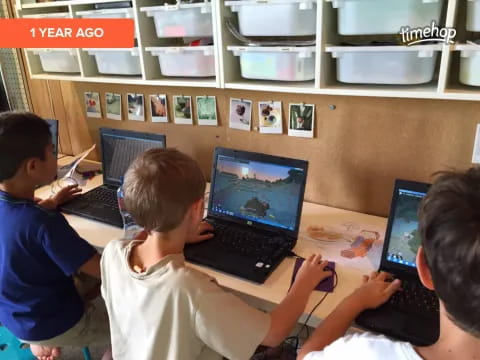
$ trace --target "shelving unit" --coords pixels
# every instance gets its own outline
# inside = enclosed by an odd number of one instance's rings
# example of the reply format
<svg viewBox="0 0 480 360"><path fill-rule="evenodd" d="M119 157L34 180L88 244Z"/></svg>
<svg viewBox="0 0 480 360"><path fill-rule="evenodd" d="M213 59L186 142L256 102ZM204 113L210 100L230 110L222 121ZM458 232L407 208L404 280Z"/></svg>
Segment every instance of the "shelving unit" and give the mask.
<svg viewBox="0 0 480 360"><path fill-rule="evenodd" d="M458 81L459 73L460 52L455 50L455 45L443 45L438 53L434 79L429 83L415 86L409 85L348 84L337 81L336 72L336 60L326 50L327 46L360 40L366 42L374 40L387 41L394 39L394 35L340 36L337 30L337 11L329 0L316 0L316 7L315 62L315 76L313 80L296 82L246 79L241 76L239 57L226 48L230 46L243 46L226 28L226 19L230 19L238 28L237 14L222 0L211 0L211 15L213 30L215 69L215 76L204 78L167 77L161 74L158 58L145 49L149 47L175 47L184 45L182 38L158 38L153 21L141 8L149 6L159 6L158 0L132 0L134 18L137 36L136 43L140 50L141 76L112 76L99 73L94 58L82 49L76 49L81 72L77 74L47 73L43 72L38 57L25 50L31 78L40 79L148 85L240 89L245 90L336 95L390 97L463 100L480 100L480 87L463 85ZM68 12L71 17L78 17L77 11L92 10L95 3L103 3L114 2L119 0L78 0L35 3L23 3L17 0L17 16L57 12ZM467 0L444 0L440 25L457 29L456 44L462 44L469 40L480 39L480 33L466 32ZM250 0L253 5L263 6L271 0ZM294 39L305 39L309 37L297 37Z"/></svg>

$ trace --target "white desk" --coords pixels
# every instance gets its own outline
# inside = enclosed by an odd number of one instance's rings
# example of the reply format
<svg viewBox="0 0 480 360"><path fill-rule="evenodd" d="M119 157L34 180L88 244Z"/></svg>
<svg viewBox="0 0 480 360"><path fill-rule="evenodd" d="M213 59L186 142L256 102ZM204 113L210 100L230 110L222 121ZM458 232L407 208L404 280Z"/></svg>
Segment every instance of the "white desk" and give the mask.
<svg viewBox="0 0 480 360"><path fill-rule="evenodd" d="M354 236L363 229L380 232L382 242L387 222L384 218L304 202L299 237L294 252L304 257L319 251L326 258L336 263L336 269L338 276L338 284L334 292L328 295L323 303L317 308L308 324L312 326L318 325L320 319L324 319L344 297L361 284L362 275L377 269L381 253L381 245L380 241L364 258L347 259L341 256L339 250L349 248L350 244L344 239L329 242L311 239L305 232L308 225L325 226L331 226ZM283 299L289 288L295 259L286 258L271 275L263 285L259 285L201 266L191 264L189 265L211 275L217 279L220 285L233 291L253 305L265 310L269 310ZM66 215L68 222L81 236L95 246L104 247L110 240L120 238L124 230L101 223L72 215ZM307 315L324 293L314 291L306 308ZM87 182L84 192L103 183L100 175ZM36 196L45 198L50 196L50 187L44 187L36 191ZM69 161L65 157L62 162Z"/></svg>

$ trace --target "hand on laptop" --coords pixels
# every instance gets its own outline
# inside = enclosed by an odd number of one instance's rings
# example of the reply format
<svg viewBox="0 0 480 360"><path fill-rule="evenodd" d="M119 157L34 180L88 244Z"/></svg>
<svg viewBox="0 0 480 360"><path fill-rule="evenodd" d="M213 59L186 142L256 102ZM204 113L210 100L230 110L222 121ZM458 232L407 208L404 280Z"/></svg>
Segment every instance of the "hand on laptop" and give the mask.
<svg viewBox="0 0 480 360"><path fill-rule="evenodd" d="M48 209L52 209L52 210L56 208L60 205L66 202L71 200L76 197L79 196L82 190L78 185L70 185L65 187L60 190L53 196L47 199L39 201L38 204L43 207Z"/></svg>
<svg viewBox="0 0 480 360"><path fill-rule="evenodd" d="M197 243L211 238L215 235L213 233L214 229L212 225L207 222L203 221L199 224L199 225L195 232L191 234L187 240L187 243Z"/></svg>
<svg viewBox="0 0 480 360"><path fill-rule="evenodd" d="M322 256L319 254L312 254L303 262L296 276L293 286L300 286L309 291L313 291L319 282L328 277L332 275L332 271L326 271L325 269L328 264L328 260L322 260Z"/></svg>
<svg viewBox="0 0 480 360"><path fill-rule="evenodd" d="M391 280L391 275L385 272L371 272L373 273L369 276L364 275L363 284L350 295L350 299L364 310L367 309L373 309L378 307L388 301L393 294L400 289L401 284L400 280L396 279L392 282L387 280Z"/></svg>

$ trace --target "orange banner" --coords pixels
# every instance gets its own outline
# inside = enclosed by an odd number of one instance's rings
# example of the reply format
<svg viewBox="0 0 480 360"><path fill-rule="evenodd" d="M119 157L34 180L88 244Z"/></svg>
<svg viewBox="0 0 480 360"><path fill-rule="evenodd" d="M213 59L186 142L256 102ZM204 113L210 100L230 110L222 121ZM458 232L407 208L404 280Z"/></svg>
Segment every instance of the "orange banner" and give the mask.
<svg viewBox="0 0 480 360"><path fill-rule="evenodd" d="M0 19L0 48L132 48L134 45L134 23L133 19L34 19L22 19Z"/></svg>

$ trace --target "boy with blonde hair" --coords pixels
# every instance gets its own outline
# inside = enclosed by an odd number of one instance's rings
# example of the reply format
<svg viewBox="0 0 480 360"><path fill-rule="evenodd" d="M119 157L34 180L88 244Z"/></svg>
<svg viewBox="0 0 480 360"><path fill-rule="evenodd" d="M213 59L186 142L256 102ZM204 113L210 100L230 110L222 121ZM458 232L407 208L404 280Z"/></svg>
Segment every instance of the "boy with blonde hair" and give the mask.
<svg viewBox="0 0 480 360"><path fill-rule="evenodd" d="M127 241L119 240L110 242L102 255L102 294L106 302L110 320L114 360L181 359L219 359L223 356L231 360L248 359L259 345L275 346L281 343L290 333L304 309L310 294L318 282L332 274L324 269L328 262L322 260L320 255L311 256L302 266L290 291L283 301L269 315L245 304L242 300L220 288L214 279L200 272L185 266L183 250L186 241L198 228L204 214L204 195L206 183L202 171L194 160L179 151L171 149L153 149L137 158L126 173L124 183L125 205L136 221L149 232L146 241Z"/></svg>

